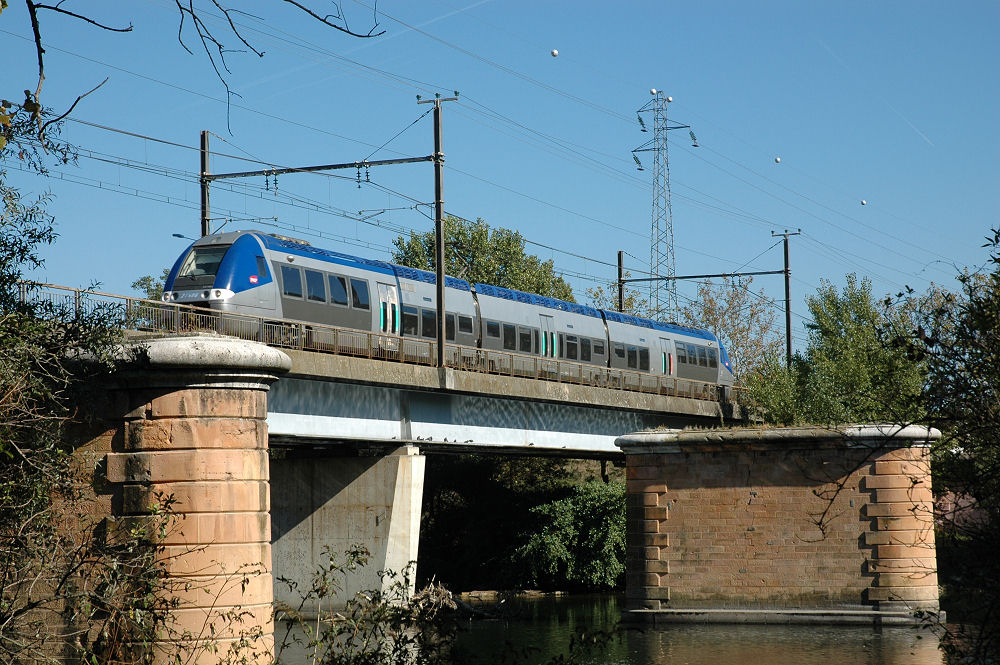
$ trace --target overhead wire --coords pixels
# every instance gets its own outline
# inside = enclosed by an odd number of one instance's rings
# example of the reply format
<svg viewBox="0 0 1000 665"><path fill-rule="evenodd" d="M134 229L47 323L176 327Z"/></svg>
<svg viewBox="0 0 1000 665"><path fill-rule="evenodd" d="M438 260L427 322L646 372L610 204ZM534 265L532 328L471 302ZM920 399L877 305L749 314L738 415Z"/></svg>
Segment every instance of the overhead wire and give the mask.
<svg viewBox="0 0 1000 665"><path fill-rule="evenodd" d="M411 26L393 17L387 15L383 12L379 12L391 19L396 21L400 23L408 28L416 30L418 32L443 43L454 48L458 48L460 50L464 53L466 53L472 57L475 57L489 63L490 64L498 66L505 71L508 69L501 66L497 63L479 57L475 54L465 49L461 49L461 47L459 47L444 40L442 40L431 35L425 31L419 29L414 26ZM746 168L759 177L763 177L764 178L770 182L796 194L802 196L808 200L812 201L813 203L817 203L818 205L822 205L823 204L819 204L808 197L806 197L803 195L799 194L793 190L788 189L790 188L785 187L779 183L775 183L775 182L768 179L764 176L751 169L732 159L715 151L712 151L716 153L714 154L718 154L722 157L744 168ZM145 78L156 81L165 85L171 85L171 87L178 87L176 86L172 86L172 84L168 84L164 82L153 79L150 78L142 75L136 74L133 72L128 72L128 73ZM354 65L361 66L365 66L361 64L363 63L359 63L355 61L351 61ZM695 200L692 201L698 205L706 205L701 202L699 202ZM78 57L82 57L85 59L93 61L92 59L87 58L84 56L79 56L79 54L74 54L72 55L77 55ZM195 93L194 91L190 91L184 90L193 94L201 94L199 93ZM386 74L391 74L383 70L381 70L381 73ZM101 63L102 65L114 67L110 65L106 65L108 63ZM536 201L540 201L537 199L532 197L528 197ZM319 128L312 128L310 129L315 129L318 131L322 131L324 130L319 130ZM122 71L126 71L128 70L123 70L120 68L113 67ZM487 184L491 184L495 185L495 183L491 183L487 182ZM12 34L13 36L17 36L12 33L8 33L8 34ZM843 230L847 231L841 227L837 227L842 229ZM516 73L512 71L508 73ZM343 138L349 138L347 137L340 137ZM182 88L178 88L182 90L184 89ZM361 4L365 4L363 3L358 3ZM352 139L347 139L350 140L354 140ZM310 46L314 46L316 45L312 45ZM220 101L222 100L218 100L216 101ZM520 126L524 127L523 125ZM711 207L708 208L711 209ZM5 32L7 31L2 31ZM205 95L200 95L203 96ZM572 97L574 96L569 96ZM249 109L252 110L254 109ZM856 221L858 220L853 220Z"/></svg>
<svg viewBox="0 0 1000 665"><path fill-rule="evenodd" d="M62 49L51 47L57 50L65 52L80 58L106 66L144 79L153 81L157 83L181 90L188 93L207 98L220 102L225 101L190 90L150 77L140 74L112 65L105 63ZM608 223L596 219L589 216L582 215L553 204L549 204L546 202L533 196L524 194L510 188L507 188L491 181L480 178L476 178L487 184L504 189L513 193L521 194L524 197L536 202L549 205L557 209L561 209L567 213L580 215L586 219L607 225ZM305 127L309 129L329 134L364 145L376 147L369 143L327 131L319 128L313 127L299 123L291 122L294 124ZM162 143L190 149L198 149L191 146L186 146L173 142L133 133L135 136L151 140L156 140ZM277 117L270 114L263 113L251 108L247 107L247 110L270 117ZM642 235L615 225L609 225L614 228L638 235ZM110 129L97 123L88 123L82 120L83 124L88 124L92 126ZM694 203L710 208L713 207L691 198ZM4 32L13 36L19 36L7 31L0 30L0 32ZM240 157L233 155L227 155L228 157L240 159ZM117 130L121 133L130 134L123 130ZM682 195L677 195L682 198L690 198ZM461 173L465 173L456 169L451 169ZM471 174L464 174L475 178L477 176L471 176ZM733 212L722 210L728 214ZM277 118L284 121L286 118ZM746 218L753 218L747 215ZM328 176L333 174L324 174ZM265 162L257 162L260 163L267 163ZM239 107L238 103L236 106Z"/></svg>
<svg viewBox="0 0 1000 665"><path fill-rule="evenodd" d="M571 214L579 214L574 212L567 209L562 208L559 206L552 206L558 209L562 209L562 210ZM710 209L713 207L698 201L692 199L692 203L693 202L699 205L704 205ZM546 202L543 201L534 197L528 196L526 197L537 202L545 204ZM487 180L479 178L479 180L481 180L488 184L495 186L498 186L497 183L493 183ZM622 227L617 227L614 225L609 225L613 228L617 228L620 230L622 230L633 233L635 232L633 232L627 229L623 229ZM586 218L591 220L592 221L596 221L600 223L605 223L600 220L595 219L595 218L584 216ZM463 173L463 174L471 177L475 177L476 176L471 176L471 174L464 173L456 169L451 169L459 173ZM353 140L356 142L364 144L364 142L358 141L354 139L349 139L348 137L344 137L340 136L340 138L344 138L349 140ZM318 131L324 131L317 128L311 128L309 129L314 129ZM515 191L508 188L503 188L507 191ZM194 94L198 94L200 93L195 93L192 91L188 91L186 92L190 92ZM765 221L761 221L761 219L757 219L763 223L768 223ZM145 78L150 78L140 75L136 75ZM730 214L732 214L731 211L726 211ZM162 81L158 81L156 82L163 83ZM129 72L130 74L134 74L133 72ZM637 235L641 235L637 233L636 233L634 234ZM411 27L412 29L412 26L408 26L406 27ZM172 85L170 84L164 84L167 85ZM173 87L178 87L176 86L170 86ZM202 96L206 96L204 95L199 95ZM513 192L516 193L520 193L518 192ZM388 18L392 18L394 17L390 17ZM218 100L216 101L220 101L222 100ZM147 137L145 138L149 138L151 137ZM392 19L395 20L397 19ZM151 79L154 80L156 79ZM252 110L254 109L249 109ZM340 135L335 135L338 136ZM367 144L370 145L372 144ZM734 160L729 160L732 161ZM719 257L714 257L717 258Z"/></svg>

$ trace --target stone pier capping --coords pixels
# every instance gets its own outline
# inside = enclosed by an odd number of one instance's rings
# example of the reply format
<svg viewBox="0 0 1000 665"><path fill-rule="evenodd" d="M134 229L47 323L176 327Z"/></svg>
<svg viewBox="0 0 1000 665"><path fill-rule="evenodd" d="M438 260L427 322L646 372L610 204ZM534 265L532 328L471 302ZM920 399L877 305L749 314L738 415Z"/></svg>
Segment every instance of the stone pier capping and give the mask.
<svg viewBox="0 0 1000 665"><path fill-rule="evenodd" d="M172 496L170 528L157 542L157 555L164 579L162 595L172 606L165 629L153 645L134 645L135 650L147 649L153 663L170 662L178 655L187 662L210 663L225 660L231 647L240 649L240 662L271 663L273 647L273 593L266 394L271 383L292 367L287 355L262 344L214 335L199 335L145 339L122 348L120 368L109 383L102 416L117 429L104 465L107 481L116 485L108 531L122 533L148 513L159 497Z"/></svg>
<svg viewBox="0 0 1000 665"><path fill-rule="evenodd" d="M626 456L627 508L626 618L640 622L869 623L915 623L917 611L939 611L929 448L941 433L925 427L875 424L833 427L749 428L639 432L615 440Z"/></svg>

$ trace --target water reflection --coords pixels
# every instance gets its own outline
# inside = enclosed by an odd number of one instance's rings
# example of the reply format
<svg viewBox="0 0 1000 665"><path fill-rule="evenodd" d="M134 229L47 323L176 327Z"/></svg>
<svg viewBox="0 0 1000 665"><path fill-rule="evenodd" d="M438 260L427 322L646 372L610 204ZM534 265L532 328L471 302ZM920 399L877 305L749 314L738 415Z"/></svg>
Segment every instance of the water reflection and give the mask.
<svg viewBox="0 0 1000 665"><path fill-rule="evenodd" d="M654 629L624 631L601 655L592 655L579 661L593 665L800 665L806 663L813 665L942 665L943 660L935 638L926 631L913 628L887 628L880 631L864 627L719 625L678 624ZM473 622L459 641L470 663L545 663L566 652L572 635L579 629L611 630L620 618L620 600L612 595L515 601L504 621Z"/></svg>

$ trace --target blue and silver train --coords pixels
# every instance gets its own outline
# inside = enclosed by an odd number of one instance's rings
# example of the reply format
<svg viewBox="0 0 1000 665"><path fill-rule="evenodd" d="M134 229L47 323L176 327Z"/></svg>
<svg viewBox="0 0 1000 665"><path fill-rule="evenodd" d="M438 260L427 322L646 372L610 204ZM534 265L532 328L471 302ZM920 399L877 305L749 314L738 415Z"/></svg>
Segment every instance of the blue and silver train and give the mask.
<svg viewBox="0 0 1000 665"><path fill-rule="evenodd" d="M164 300L171 303L194 305L217 311L374 332L390 337L436 340L436 281L434 273L315 247L302 241L256 231L241 231L206 236L193 243L174 264L165 283ZM712 332L646 319L505 288L446 277L446 336L449 343L475 349L486 349L701 382L720 386L719 395L727 397L734 382L731 364L726 350Z"/></svg>

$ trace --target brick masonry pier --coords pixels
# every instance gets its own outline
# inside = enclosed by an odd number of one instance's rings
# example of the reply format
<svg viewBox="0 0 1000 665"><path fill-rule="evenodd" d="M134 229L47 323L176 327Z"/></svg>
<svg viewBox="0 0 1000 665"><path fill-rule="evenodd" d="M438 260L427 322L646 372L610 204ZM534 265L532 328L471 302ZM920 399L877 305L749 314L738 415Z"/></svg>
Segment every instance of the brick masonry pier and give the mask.
<svg viewBox="0 0 1000 665"><path fill-rule="evenodd" d="M616 443L626 454L628 515L627 600L626 619L650 623L685 621L777 623L913 623L918 610L939 610L928 445L939 437L938 431L918 427L856 426L837 428L784 428L716 430L671 430L639 433L619 438Z"/></svg>
<svg viewBox="0 0 1000 665"><path fill-rule="evenodd" d="M110 432L113 451L107 457L107 479L118 487L112 507L115 519L127 525L130 518L148 513L159 497L172 496L174 519L162 540L158 556L165 575L164 594L176 604L158 643L150 645L153 662L195 662L204 665L222 661L238 650L240 662L270 663L273 646L273 600L269 505L266 396L269 385L291 366L287 355L263 345L213 335L145 340L130 347L132 359L110 386L106 415L114 428Z"/></svg>

